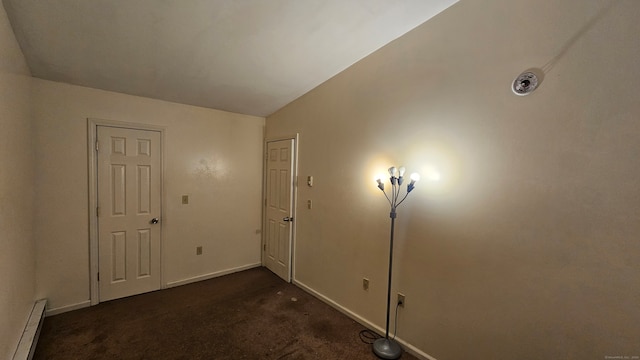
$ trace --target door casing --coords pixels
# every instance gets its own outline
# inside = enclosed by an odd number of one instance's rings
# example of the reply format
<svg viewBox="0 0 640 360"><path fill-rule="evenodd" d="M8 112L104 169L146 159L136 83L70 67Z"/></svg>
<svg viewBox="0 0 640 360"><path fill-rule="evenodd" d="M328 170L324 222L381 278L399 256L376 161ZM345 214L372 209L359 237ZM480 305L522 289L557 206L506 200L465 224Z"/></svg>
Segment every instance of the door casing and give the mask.
<svg viewBox="0 0 640 360"><path fill-rule="evenodd" d="M99 285L98 281L99 263L98 225L97 220L97 197L98 193L97 188L97 152L95 146L97 139L97 127L102 126L117 127L131 129L156 131L160 132L161 162L160 180L161 204L161 219L165 219L165 211L164 170L165 148L164 143L165 131L165 127L146 124L133 123L91 118L87 118L87 125L88 139L87 143L88 147L89 191L89 229L90 285L90 301L91 305L95 305L99 303ZM163 249L164 240L163 221L160 221L159 226L161 226L160 237L160 267L161 289L167 288L164 276L165 253Z"/></svg>
<svg viewBox="0 0 640 360"><path fill-rule="evenodd" d="M270 142L285 140L293 140L293 144L292 159L293 163L292 170L293 183L292 196L292 208L291 212L294 220L291 224L292 228L290 242L290 257L289 261L290 267L289 278L289 282L295 281L295 250L297 223L297 210L298 170L298 161L299 133L298 134L278 137L270 137L265 139L263 154L263 179L262 230L261 257L262 266L266 266L266 259L265 248L268 234L266 233L267 227L266 199L267 195L267 155L268 157L267 144Z"/></svg>

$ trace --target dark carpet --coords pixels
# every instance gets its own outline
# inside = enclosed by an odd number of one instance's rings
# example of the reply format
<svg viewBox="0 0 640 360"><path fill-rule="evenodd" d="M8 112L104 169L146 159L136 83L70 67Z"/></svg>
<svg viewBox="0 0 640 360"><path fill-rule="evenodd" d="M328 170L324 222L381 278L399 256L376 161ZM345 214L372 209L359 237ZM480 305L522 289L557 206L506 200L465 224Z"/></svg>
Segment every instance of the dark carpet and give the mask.
<svg viewBox="0 0 640 360"><path fill-rule="evenodd" d="M294 285L285 282L263 267L178 287L107 302L95 306L45 318L34 359L297 359L378 359L371 351L371 345L363 342L360 333L364 327ZM417 359L406 352L402 359Z"/></svg>

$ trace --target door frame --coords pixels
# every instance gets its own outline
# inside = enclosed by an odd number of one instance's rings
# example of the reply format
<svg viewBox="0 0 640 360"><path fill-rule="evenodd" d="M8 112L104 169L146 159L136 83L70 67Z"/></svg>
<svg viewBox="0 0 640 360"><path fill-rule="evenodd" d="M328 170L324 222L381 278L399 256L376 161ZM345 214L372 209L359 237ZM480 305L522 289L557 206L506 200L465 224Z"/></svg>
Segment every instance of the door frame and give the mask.
<svg viewBox="0 0 640 360"><path fill-rule="evenodd" d="M160 189L161 193L160 198L161 212L160 216L161 220L165 218L165 193L164 188L165 148L164 143L166 127L153 125L92 118L87 118L87 140L89 194L88 198L89 222L89 261L90 295L90 305L96 305L100 302L98 277L99 267L99 245L98 240L97 203L97 183L98 179L97 172L97 152L95 146L97 139L97 134L98 126L101 126L160 132L161 159L160 180ZM164 240L163 221L160 221L160 277L161 289L166 288L164 276L165 253L163 249Z"/></svg>
<svg viewBox="0 0 640 360"><path fill-rule="evenodd" d="M294 135L288 135L271 137L265 138L263 146L263 190L262 213L262 229L261 254L261 262L263 267L266 267L265 248L266 248L267 236L266 232L267 226L266 199L267 201L267 165L268 155L267 146L269 142L288 140L293 140L292 163L292 176L293 180L292 189L292 205L291 213L294 220L290 224L292 227L289 248L289 262L290 266L289 273L289 284L295 280L295 250L297 227L298 174L298 160L299 134L297 133Z"/></svg>

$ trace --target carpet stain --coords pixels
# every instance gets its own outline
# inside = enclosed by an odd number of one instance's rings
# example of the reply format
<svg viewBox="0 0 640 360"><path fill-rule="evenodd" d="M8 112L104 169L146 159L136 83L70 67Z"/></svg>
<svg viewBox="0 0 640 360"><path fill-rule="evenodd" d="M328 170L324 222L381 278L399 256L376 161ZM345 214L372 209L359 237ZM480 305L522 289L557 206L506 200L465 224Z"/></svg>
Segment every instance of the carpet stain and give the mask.
<svg viewBox="0 0 640 360"><path fill-rule="evenodd" d="M93 344L105 341L106 340L108 336L105 334L101 334L99 335L94 337L94 339L90 342Z"/></svg>

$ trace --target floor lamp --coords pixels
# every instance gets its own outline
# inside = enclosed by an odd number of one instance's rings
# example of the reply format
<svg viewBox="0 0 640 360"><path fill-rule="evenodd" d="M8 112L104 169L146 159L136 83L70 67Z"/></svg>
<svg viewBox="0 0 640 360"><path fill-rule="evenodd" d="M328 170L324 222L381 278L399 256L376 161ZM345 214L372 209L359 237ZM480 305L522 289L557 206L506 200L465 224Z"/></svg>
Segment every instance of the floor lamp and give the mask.
<svg viewBox="0 0 640 360"><path fill-rule="evenodd" d="M373 352L379 357L383 359L398 359L402 354L402 350L399 344L393 339L389 339L389 323L391 296L392 266L393 256L394 229L395 219L397 217L396 208L406 199L408 195L414 188L416 183L420 178L417 173L411 174L411 181L407 186L405 195L400 199L400 188L404 179L405 168L401 167L397 170L395 166L388 169L390 177L391 187L390 197L385 190L381 175L377 177L378 188L383 192L389 203L391 208L390 215L391 220L390 243L389 258L388 281L385 337L376 340L373 344Z"/></svg>

